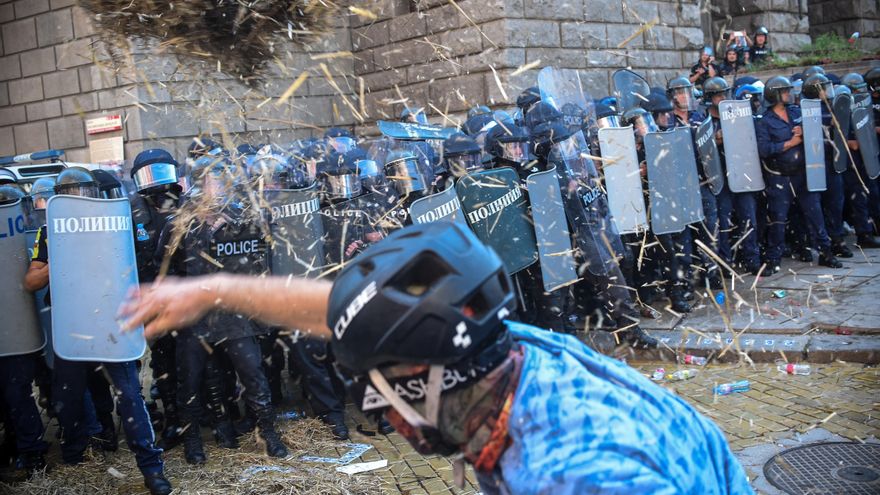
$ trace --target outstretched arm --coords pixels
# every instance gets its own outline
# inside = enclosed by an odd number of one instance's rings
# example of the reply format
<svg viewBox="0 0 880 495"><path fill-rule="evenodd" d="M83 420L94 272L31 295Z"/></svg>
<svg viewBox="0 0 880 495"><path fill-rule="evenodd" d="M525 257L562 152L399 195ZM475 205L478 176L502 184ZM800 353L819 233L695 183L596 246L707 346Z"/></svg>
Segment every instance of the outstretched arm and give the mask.
<svg viewBox="0 0 880 495"><path fill-rule="evenodd" d="M298 329L317 338L329 339L331 334L326 322L327 307L332 283L328 281L285 277L260 277L222 274L182 279L169 278L151 285L145 285L132 293L129 299L120 309L120 316L125 320L123 327L128 330L144 325L147 338L152 339L160 337L172 330L184 328L196 322L211 310L220 310L242 314L272 325Z"/></svg>

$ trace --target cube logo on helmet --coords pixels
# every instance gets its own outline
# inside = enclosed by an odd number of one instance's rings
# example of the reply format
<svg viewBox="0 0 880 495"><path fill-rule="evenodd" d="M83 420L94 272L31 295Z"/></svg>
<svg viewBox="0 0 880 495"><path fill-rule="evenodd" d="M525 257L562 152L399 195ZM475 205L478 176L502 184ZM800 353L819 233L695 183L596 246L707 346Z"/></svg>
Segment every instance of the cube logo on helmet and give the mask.
<svg viewBox="0 0 880 495"><path fill-rule="evenodd" d="M339 318L334 326L334 334L337 339L341 339L344 335L347 328L353 319L365 306L365 305L377 295L376 281L373 281L364 288L348 305L343 315Z"/></svg>
<svg viewBox="0 0 880 495"><path fill-rule="evenodd" d="M471 343L471 339L469 335L467 335L467 328L466 324L462 320L456 327L456 335L452 339L453 344L457 347L465 348L469 347Z"/></svg>

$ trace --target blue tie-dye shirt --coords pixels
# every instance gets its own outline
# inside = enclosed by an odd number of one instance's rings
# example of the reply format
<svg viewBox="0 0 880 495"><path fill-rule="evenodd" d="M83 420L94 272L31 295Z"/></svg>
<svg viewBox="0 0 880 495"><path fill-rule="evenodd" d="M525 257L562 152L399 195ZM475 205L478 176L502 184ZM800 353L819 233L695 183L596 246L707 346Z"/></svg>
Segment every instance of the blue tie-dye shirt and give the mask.
<svg viewBox="0 0 880 495"><path fill-rule="evenodd" d="M595 352L572 336L549 332L518 323L508 322L509 329L525 350L525 359L509 422L509 433L512 443L503 455L493 476L480 476L481 486L486 493L601 494L753 494L739 461L734 457L718 427L681 399L655 384L625 364Z"/></svg>

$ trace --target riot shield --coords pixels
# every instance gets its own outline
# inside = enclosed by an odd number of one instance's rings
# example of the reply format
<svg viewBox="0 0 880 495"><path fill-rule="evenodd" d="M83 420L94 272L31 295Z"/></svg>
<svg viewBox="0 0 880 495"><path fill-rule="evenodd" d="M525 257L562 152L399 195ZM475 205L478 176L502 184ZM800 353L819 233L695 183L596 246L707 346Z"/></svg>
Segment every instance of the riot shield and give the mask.
<svg viewBox="0 0 880 495"><path fill-rule="evenodd" d="M20 200L15 203L0 206L0 259L4 260L5 270L0 282L0 312L4 320L0 328L0 357L20 355L36 352L44 347L45 339L38 318L33 295L24 289L23 282L29 263L27 238L25 234L25 212Z"/></svg>
<svg viewBox="0 0 880 495"><path fill-rule="evenodd" d="M48 286L33 293L33 297L40 326L45 340L44 353L44 357L49 367L54 369L54 352L52 348L51 325L51 307L47 303ZM32 259L35 244L39 230L29 230L25 232L26 240L26 245L29 247L28 252L28 259ZM36 211L40 212L43 220L42 224L38 225L37 229L45 223L45 209Z"/></svg>
<svg viewBox="0 0 880 495"><path fill-rule="evenodd" d="M750 102L746 100L721 101L719 108L721 124L725 144L725 157L728 185L731 191L736 193L760 191L765 188L757 145L753 116Z"/></svg>
<svg viewBox="0 0 880 495"><path fill-rule="evenodd" d="M877 143L877 132L874 126L874 110L871 106L871 95L867 94L862 94L853 96L853 111L850 123L859 143L859 152L862 156L862 161L865 165L865 170L868 174L868 178L872 180L880 176L880 160L876 155L880 151L880 147Z"/></svg>
<svg viewBox="0 0 880 495"><path fill-rule="evenodd" d="M603 170L611 215L620 233L631 233L643 231L648 228L646 210L634 135L631 125L623 128L602 128L597 132L603 161Z"/></svg>
<svg viewBox="0 0 880 495"><path fill-rule="evenodd" d="M695 137L697 148L701 163L703 174L706 178L708 186L713 194L717 195L722 191L724 184L724 180L723 171L721 166L720 155L714 136L715 131L711 116L697 127Z"/></svg>
<svg viewBox="0 0 880 495"><path fill-rule="evenodd" d="M380 120L377 123L379 130L383 135L400 140L444 140L456 132L456 129L429 125L412 123Z"/></svg>
<svg viewBox="0 0 880 495"><path fill-rule="evenodd" d="M116 316L120 304L126 299L128 291L138 285L130 206L127 199L104 200L62 195L48 199L47 220L50 288L52 297L52 312L53 344L56 354L65 359L76 361L121 362L135 360L144 355L146 344L142 328L121 333Z"/></svg>
<svg viewBox="0 0 880 495"><path fill-rule="evenodd" d="M270 263L271 272L276 275L315 276L322 271L325 262L323 250L323 229L317 184L310 187L296 190L268 190L264 192L265 198L271 209L270 229L272 240Z"/></svg>
<svg viewBox="0 0 880 495"><path fill-rule="evenodd" d="M561 195L556 168L528 175L527 184L531 205L544 290L550 292L578 280L575 265L574 254Z"/></svg>
<svg viewBox="0 0 880 495"><path fill-rule="evenodd" d="M847 135L850 129L853 100L851 95L847 94L840 94L835 96L832 106L833 113L836 124L832 121L832 130L834 154L833 160L834 168L837 173L842 173L846 171L850 160L847 148Z"/></svg>
<svg viewBox="0 0 880 495"><path fill-rule="evenodd" d="M392 197L386 197L373 193L368 193L352 199L327 206L321 209L321 215L324 233L324 255L328 271L334 272L344 263L349 261L362 252L372 243L378 241L389 231L401 228L408 222L408 212L401 202Z"/></svg>
<svg viewBox="0 0 880 495"><path fill-rule="evenodd" d="M647 134L644 139L646 151L647 169L650 194L651 222L652 231L656 234L665 234L682 232L688 225L701 221L704 217L696 162L694 157L693 142L689 127L679 127L669 131Z"/></svg>
<svg viewBox="0 0 880 495"><path fill-rule="evenodd" d="M528 200L523 194L518 174L513 168L503 167L466 175L457 182L455 189L460 201L462 210L472 231L486 244L492 247L500 257L509 274L513 274L529 266L538 259L537 243L534 230L528 212Z"/></svg>
<svg viewBox="0 0 880 495"><path fill-rule="evenodd" d="M642 102L647 100L650 93L650 87L646 80L638 74L627 69L619 69L612 75L613 93L618 102L618 110L622 113L633 108L641 106Z"/></svg>
<svg viewBox="0 0 880 495"><path fill-rule="evenodd" d="M414 201L409 208L410 215L414 224L418 224L444 220L454 221L467 224L466 223L459 199L456 193L455 187L449 186L446 190Z"/></svg>
<svg viewBox="0 0 880 495"><path fill-rule="evenodd" d="M595 111L593 101L587 89L588 81L584 80L580 73L576 70L570 69L560 69L553 67L545 67L538 74L538 84L542 101L551 105L562 113L565 126L572 131L581 130L587 122L595 122Z"/></svg>
<svg viewBox="0 0 880 495"><path fill-rule="evenodd" d="M808 191L819 192L826 190L825 158L825 142L822 121L821 101L813 99L801 99L803 141L805 149L806 173Z"/></svg>

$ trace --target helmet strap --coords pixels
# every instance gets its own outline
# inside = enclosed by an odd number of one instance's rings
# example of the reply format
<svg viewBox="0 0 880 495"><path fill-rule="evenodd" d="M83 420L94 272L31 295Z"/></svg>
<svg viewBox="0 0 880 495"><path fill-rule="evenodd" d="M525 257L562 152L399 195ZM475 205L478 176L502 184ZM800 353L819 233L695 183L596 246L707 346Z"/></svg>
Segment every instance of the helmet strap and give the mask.
<svg viewBox="0 0 880 495"><path fill-rule="evenodd" d="M412 405L400 398L379 370L374 368L368 372L369 378L378 391L399 414L412 426L416 428L428 427L436 429L439 416L439 404L442 391L442 382L444 369L444 365L432 365L429 370L425 399L427 418L418 412Z"/></svg>

